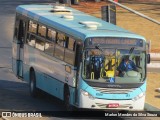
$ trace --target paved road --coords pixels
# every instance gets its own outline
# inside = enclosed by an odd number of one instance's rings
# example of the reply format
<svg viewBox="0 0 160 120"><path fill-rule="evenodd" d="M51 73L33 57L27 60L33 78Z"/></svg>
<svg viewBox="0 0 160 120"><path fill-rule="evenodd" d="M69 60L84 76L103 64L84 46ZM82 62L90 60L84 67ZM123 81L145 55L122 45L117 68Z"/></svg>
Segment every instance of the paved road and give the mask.
<svg viewBox="0 0 160 120"><path fill-rule="evenodd" d="M149 63L148 66L148 72L153 72L160 73L160 60L156 60L158 61L151 61L150 65Z"/></svg>
<svg viewBox="0 0 160 120"><path fill-rule="evenodd" d="M44 95L41 97L35 99L35 98L30 97L28 85L24 82L16 78L13 74L11 70L11 54L12 50L11 48L12 44L11 44L13 33L14 21L15 9L17 5L24 4L39 3L39 2L43 3L44 2L51 3L54 1L52 0L0 0L0 102L0 112L5 111L19 111L23 110L28 111L32 110L39 111L60 111L64 110L64 107L61 101L60 101L55 98L48 95ZM53 118L59 120L63 118ZM125 118L126 120L130 119L132 118ZM44 118L47 119L54 119L52 118ZM142 120L144 118L138 118ZM123 119L125 119L124 118L120 118Z"/></svg>

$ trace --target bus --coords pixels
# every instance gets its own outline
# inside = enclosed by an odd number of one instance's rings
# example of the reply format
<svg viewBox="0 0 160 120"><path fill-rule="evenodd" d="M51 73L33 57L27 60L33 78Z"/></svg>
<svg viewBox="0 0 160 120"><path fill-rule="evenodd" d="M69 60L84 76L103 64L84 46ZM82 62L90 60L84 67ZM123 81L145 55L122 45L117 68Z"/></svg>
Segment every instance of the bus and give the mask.
<svg viewBox="0 0 160 120"><path fill-rule="evenodd" d="M124 29L95 17L89 15L70 7L54 5L21 5L16 8L16 12L13 43L12 55L12 69L14 74L19 78L29 83L31 96L36 97L40 90L41 90L63 101L67 110L73 110L73 107L79 108L94 109L117 110L143 110L144 108L146 88L147 71L146 67L150 60L148 51L147 42L145 38L141 36ZM123 76L119 76L117 68L127 55L134 63L137 69L137 71L132 70L124 72Z"/></svg>

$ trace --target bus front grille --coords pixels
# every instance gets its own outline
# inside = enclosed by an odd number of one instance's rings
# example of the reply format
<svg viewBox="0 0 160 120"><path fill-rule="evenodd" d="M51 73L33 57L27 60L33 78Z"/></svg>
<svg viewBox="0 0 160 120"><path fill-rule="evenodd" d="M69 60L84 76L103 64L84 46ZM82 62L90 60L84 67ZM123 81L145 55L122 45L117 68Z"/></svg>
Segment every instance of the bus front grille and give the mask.
<svg viewBox="0 0 160 120"><path fill-rule="evenodd" d="M93 87L94 89L102 93L111 94L126 94L135 90L136 88L123 89L111 88L105 88Z"/></svg>

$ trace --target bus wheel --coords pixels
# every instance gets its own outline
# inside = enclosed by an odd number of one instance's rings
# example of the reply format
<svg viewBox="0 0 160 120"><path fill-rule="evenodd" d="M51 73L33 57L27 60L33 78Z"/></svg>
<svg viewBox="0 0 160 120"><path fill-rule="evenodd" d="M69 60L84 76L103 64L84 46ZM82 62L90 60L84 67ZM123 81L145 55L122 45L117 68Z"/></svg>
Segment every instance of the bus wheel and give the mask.
<svg viewBox="0 0 160 120"><path fill-rule="evenodd" d="M30 87L30 93L32 97L36 97L37 95L36 81L35 73L36 72L32 71L30 73L30 85L29 83Z"/></svg>
<svg viewBox="0 0 160 120"><path fill-rule="evenodd" d="M73 110L73 106L71 105L70 104L70 94L68 89L65 89L64 94L64 104L67 111L72 111Z"/></svg>

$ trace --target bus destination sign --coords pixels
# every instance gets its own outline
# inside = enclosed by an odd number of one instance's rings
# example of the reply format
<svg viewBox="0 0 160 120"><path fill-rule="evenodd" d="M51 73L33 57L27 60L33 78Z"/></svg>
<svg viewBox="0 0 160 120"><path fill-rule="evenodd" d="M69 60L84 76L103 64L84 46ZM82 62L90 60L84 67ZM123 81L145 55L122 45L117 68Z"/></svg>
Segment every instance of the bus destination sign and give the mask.
<svg viewBox="0 0 160 120"><path fill-rule="evenodd" d="M98 44L102 45L106 44L107 45L123 45L121 46L125 45L132 46L143 47L143 41L140 39L126 38L90 38L88 42L86 43L89 45L94 45Z"/></svg>

